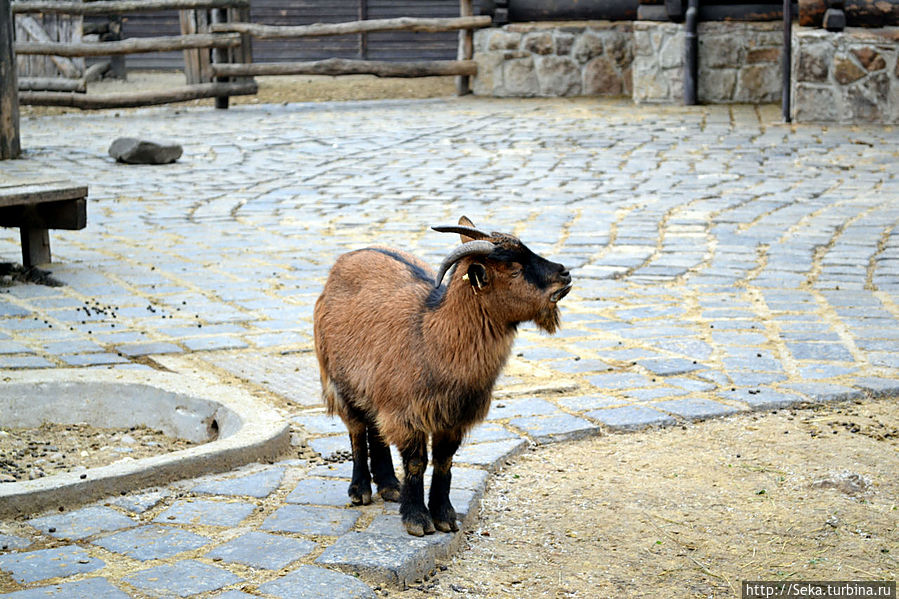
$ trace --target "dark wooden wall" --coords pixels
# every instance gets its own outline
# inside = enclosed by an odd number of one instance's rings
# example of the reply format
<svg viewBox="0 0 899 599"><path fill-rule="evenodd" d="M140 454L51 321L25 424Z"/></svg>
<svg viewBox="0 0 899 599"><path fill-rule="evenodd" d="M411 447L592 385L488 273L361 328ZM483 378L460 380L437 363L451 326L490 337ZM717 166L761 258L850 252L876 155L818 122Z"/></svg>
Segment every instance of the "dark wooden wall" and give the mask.
<svg viewBox="0 0 899 599"><path fill-rule="evenodd" d="M385 32L366 35L364 42L360 35L298 39L294 40L253 40L254 62L276 62L314 60L332 57L349 58L366 58L374 60L409 60L456 59L458 34L454 32L434 33ZM358 20L363 13L369 19L403 17L459 17L459 0L251 0L251 20L256 23L275 25L300 25L321 22L341 22ZM163 35L177 35L180 31L177 11L154 14L138 14L127 16L123 26L125 37L145 37ZM183 58L180 52L139 55L130 55L126 58L128 69L183 69ZM478 8L479 2L475 0L475 14L479 14Z"/></svg>

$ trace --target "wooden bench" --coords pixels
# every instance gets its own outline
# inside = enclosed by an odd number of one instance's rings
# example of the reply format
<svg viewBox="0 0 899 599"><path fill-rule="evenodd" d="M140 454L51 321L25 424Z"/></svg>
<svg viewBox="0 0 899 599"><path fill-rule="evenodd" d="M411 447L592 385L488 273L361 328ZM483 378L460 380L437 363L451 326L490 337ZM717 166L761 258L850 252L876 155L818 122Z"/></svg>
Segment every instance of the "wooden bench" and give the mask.
<svg viewBox="0 0 899 599"><path fill-rule="evenodd" d="M79 230L86 227L86 197L88 193L88 186L79 186L63 181L43 181L24 184L0 184L0 227L20 227L23 262L23 266L28 267L51 262L51 256L48 229Z"/></svg>

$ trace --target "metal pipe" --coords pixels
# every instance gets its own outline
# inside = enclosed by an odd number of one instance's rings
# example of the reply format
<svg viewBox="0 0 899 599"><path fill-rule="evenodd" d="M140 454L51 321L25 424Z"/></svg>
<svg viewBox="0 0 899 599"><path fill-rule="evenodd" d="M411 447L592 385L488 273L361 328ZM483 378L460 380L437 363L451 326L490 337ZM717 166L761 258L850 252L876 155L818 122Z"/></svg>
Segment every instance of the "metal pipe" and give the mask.
<svg viewBox="0 0 899 599"><path fill-rule="evenodd" d="M698 72L698 15L699 11L698 0L689 0L685 18L684 78L684 105L697 105Z"/></svg>
<svg viewBox="0 0 899 599"><path fill-rule="evenodd" d="M792 29L792 19L791 0L783 0L783 46L782 87L782 111L784 122L791 123L791 73L792 51L792 41L791 37Z"/></svg>

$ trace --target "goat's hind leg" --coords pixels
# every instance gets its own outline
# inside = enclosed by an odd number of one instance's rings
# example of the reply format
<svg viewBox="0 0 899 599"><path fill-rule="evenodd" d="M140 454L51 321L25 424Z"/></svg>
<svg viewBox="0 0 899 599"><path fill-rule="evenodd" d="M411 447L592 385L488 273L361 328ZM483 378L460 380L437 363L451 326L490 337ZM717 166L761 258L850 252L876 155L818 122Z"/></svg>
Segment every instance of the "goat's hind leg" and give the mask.
<svg viewBox="0 0 899 599"><path fill-rule="evenodd" d="M445 532L458 531L457 515L449 497L452 477L451 473L452 459L461 443L462 435L461 431L446 431L434 434L432 438L433 470L428 506L436 529Z"/></svg>
<svg viewBox="0 0 899 599"><path fill-rule="evenodd" d="M365 421L356 414L343 414L343 419L348 429L351 443L353 459L353 470L351 482L348 490L348 494L353 505L366 505L371 503L372 494L371 479L368 462L368 448L366 436L367 427Z"/></svg>
<svg viewBox="0 0 899 599"><path fill-rule="evenodd" d="M400 483L396 476L392 459L389 448L375 426L369 425L367 429L371 469L373 479L378 488L378 492L383 500L395 502L400 500Z"/></svg>

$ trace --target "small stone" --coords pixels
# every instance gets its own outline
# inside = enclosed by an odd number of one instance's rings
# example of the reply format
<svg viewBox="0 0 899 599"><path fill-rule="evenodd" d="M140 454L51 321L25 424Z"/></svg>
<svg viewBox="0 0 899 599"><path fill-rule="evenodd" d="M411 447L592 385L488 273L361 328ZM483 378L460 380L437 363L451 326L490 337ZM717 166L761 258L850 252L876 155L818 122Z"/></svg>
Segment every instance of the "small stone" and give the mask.
<svg viewBox="0 0 899 599"><path fill-rule="evenodd" d="M852 59L845 55L838 54L834 57L833 70L834 78L842 85L856 81L866 74L865 70L858 66Z"/></svg>
<svg viewBox="0 0 899 599"><path fill-rule="evenodd" d="M123 137L115 140L110 147L108 153L119 162L130 164L169 164L181 157L183 150L181 145L173 143L160 143L128 137Z"/></svg>
<svg viewBox="0 0 899 599"><path fill-rule="evenodd" d="M865 48L856 49L852 51L867 71L871 72L882 69L886 67L886 63L884 58L872 48L868 47L863 47Z"/></svg>

